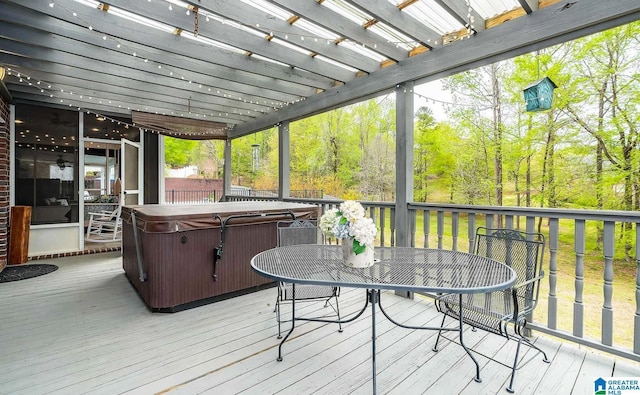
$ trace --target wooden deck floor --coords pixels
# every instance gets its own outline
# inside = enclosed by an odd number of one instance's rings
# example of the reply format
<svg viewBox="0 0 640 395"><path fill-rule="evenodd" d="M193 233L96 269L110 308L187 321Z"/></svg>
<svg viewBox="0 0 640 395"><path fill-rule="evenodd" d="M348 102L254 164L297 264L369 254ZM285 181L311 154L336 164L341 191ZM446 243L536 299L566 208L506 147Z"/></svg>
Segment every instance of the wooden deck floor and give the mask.
<svg viewBox="0 0 640 395"><path fill-rule="evenodd" d="M370 308L361 319L344 326L344 333L338 333L336 324L303 323L284 347L284 361L276 362L278 340L273 310L275 291L271 289L172 314L150 313L124 277L119 252L53 259L46 262L61 266L58 271L41 277L0 285L0 394L116 394L121 393L242 394L371 394ZM432 331L413 331L394 326L377 313L377 350L378 392L393 394L504 394L509 373L507 369L480 356L482 383L473 382L473 365L459 345L445 341L440 352L431 351L435 339ZM537 342L547 350L552 362L546 365L539 355L517 373L515 389L517 394L592 394L596 377L640 377L640 365L549 338L539 337ZM440 322L431 302L403 299L386 292L382 297L386 307L398 320L416 323ZM467 343L483 353L501 358L516 345L480 331L466 331ZM355 311L364 300L363 290L344 290L340 300L342 312ZM323 307L313 304L302 307L307 314Z"/></svg>

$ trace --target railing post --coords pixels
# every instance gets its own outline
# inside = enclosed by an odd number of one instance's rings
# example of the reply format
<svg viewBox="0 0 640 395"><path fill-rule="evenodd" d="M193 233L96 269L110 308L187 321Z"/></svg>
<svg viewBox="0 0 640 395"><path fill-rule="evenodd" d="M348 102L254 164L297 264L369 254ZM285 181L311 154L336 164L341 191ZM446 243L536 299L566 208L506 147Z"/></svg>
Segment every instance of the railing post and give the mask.
<svg viewBox="0 0 640 395"><path fill-rule="evenodd" d="M573 335L582 339L583 335L584 306L583 302L584 272L585 234L585 220L578 220L575 220L574 251L575 251L575 296L573 312Z"/></svg>
<svg viewBox="0 0 640 395"><path fill-rule="evenodd" d="M604 226L603 254L604 256L604 282L603 287L604 301L602 309L602 343L609 346L612 346L613 318L612 298L613 292L613 270L614 240L615 222L609 221L605 221Z"/></svg>
<svg viewBox="0 0 640 395"><path fill-rule="evenodd" d="M174 204L175 204L175 190L171 190L171 203Z"/></svg>
<svg viewBox="0 0 640 395"><path fill-rule="evenodd" d="M557 329L557 302L558 300L556 292L557 278L557 257L559 242L559 218L550 218L549 227L549 248L550 252L549 265L549 284L548 311L547 324L550 329Z"/></svg>

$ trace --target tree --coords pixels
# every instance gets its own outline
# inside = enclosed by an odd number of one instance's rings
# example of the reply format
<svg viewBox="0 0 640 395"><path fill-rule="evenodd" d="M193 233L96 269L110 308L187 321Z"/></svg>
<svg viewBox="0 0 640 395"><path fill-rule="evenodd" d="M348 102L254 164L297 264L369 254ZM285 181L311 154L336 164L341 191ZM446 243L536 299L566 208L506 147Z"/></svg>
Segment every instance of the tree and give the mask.
<svg viewBox="0 0 640 395"><path fill-rule="evenodd" d="M423 106L416 112L417 120L415 125L414 172L414 200L427 202L431 193L448 193L449 201L453 201L456 188L455 169L458 152L461 142L456 130L446 123L436 123L429 108Z"/></svg>
<svg viewBox="0 0 640 395"><path fill-rule="evenodd" d="M193 152L197 146L197 142L193 140L182 139L165 136L164 140L165 144L165 163L172 167L183 167L193 163Z"/></svg>
<svg viewBox="0 0 640 395"><path fill-rule="evenodd" d="M193 155L193 157L202 177L210 179L220 179L223 175L223 164L224 146L225 142L222 140L199 140Z"/></svg>
<svg viewBox="0 0 640 395"><path fill-rule="evenodd" d="M584 87L583 95L577 100L567 105L565 112L586 132L597 140L596 162L598 187L597 192L599 209L604 207L603 173L606 167L605 159L616 169L623 187L622 209L631 211L640 208L640 173L638 152L640 111L637 106L640 101L640 89L638 85L638 62L640 23L636 22L604 32L573 44L576 61L576 78ZM626 223L624 229L626 241L625 250L629 260L631 257L631 223ZM580 111L585 107L593 109L592 111Z"/></svg>

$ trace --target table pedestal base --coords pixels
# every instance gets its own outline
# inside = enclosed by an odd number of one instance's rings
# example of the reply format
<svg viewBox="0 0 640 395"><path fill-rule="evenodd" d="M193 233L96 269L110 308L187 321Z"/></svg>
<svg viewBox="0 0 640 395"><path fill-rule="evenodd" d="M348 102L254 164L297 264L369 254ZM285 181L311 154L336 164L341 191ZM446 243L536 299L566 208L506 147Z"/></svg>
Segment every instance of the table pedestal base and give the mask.
<svg viewBox="0 0 640 395"><path fill-rule="evenodd" d="M346 323L351 322L360 317L364 312L370 303L371 307L371 321L372 335L371 339L372 349L372 383L373 387L372 394L377 394L376 365L376 329L375 308L376 304L379 306L380 310L387 319L397 326L408 329L431 330L439 330L438 340L442 331L458 331L460 344L474 363L476 368L476 374L474 378L475 382L481 382L479 363L464 343L463 332L462 294L459 295L459 315L458 326L454 328L443 327L444 319L440 327L422 326L414 326L402 324L392 319L384 309L381 303L380 290L370 289L366 289L366 298L364 306L355 316L345 320L331 320L319 318L295 318L295 284L292 284L292 311L291 328L281 341L278 348L278 354L277 361L282 361L282 346L292 333L295 327L295 320L306 321L336 323ZM437 341L432 350L437 352Z"/></svg>

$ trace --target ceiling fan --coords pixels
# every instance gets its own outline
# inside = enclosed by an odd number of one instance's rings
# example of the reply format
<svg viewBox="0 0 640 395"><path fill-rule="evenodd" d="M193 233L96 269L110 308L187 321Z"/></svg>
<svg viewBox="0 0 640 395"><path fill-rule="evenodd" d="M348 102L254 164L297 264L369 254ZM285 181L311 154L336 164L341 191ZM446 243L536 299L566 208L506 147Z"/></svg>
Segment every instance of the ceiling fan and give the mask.
<svg viewBox="0 0 640 395"><path fill-rule="evenodd" d="M66 163L67 163L62 157L62 155L59 155L59 157L56 162L56 163L60 170L64 170L66 167Z"/></svg>

